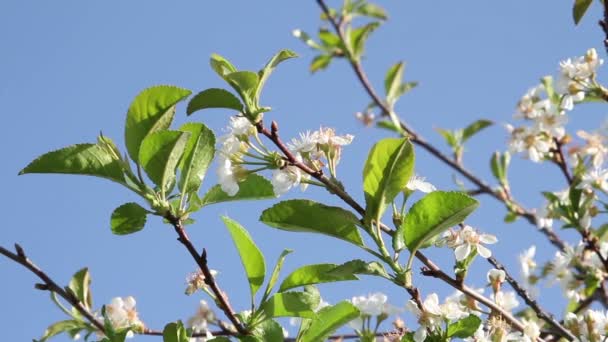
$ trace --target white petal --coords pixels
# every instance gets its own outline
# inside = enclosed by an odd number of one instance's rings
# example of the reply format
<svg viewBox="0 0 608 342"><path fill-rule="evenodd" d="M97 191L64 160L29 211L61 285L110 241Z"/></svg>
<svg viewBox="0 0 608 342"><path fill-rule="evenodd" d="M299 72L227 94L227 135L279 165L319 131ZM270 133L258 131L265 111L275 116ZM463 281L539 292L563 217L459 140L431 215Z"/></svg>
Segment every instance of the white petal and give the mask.
<svg viewBox="0 0 608 342"><path fill-rule="evenodd" d="M488 258L492 255L491 251L487 248L479 244L477 246L477 250L478 254L484 258Z"/></svg>
<svg viewBox="0 0 608 342"><path fill-rule="evenodd" d="M457 261L461 261L465 259L469 254L471 250L470 244L466 243L456 247L455 251L454 249L455 256Z"/></svg>

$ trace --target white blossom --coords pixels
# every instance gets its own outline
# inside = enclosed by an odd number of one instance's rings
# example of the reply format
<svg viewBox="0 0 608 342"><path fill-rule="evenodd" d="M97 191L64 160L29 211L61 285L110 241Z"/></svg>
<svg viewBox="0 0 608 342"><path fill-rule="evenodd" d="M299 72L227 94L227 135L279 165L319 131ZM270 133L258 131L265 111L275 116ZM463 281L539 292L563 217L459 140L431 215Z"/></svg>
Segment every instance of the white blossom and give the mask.
<svg viewBox="0 0 608 342"><path fill-rule="evenodd" d="M577 188L589 190L593 188L598 188L605 192L608 192L608 169L603 169L593 168L595 169L587 170L582 176L581 181Z"/></svg>
<svg viewBox="0 0 608 342"><path fill-rule="evenodd" d="M200 269L188 275L186 279L187 287L185 291L185 295L190 295L197 291L202 289L206 286L204 273ZM211 269L210 272L213 277L214 277L219 273L215 270Z"/></svg>
<svg viewBox="0 0 608 342"><path fill-rule="evenodd" d="M589 133L582 130L577 131L577 135L587 143L576 151L583 156L590 156L594 167L597 169L600 168L604 161L606 154L608 154L608 149L605 144L606 138L605 136L599 133Z"/></svg>
<svg viewBox="0 0 608 342"><path fill-rule="evenodd" d="M424 193L427 193L432 192L436 190L436 187L432 184L428 182L425 181L425 178L415 174L410 179L406 184L406 188L411 191L420 191Z"/></svg>
<svg viewBox="0 0 608 342"><path fill-rule="evenodd" d="M353 329L361 331L363 328L363 317L372 317L382 315L391 315L399 313L401 310L387 302L388 297L382 293L378 292L365 296L358 296L351 299L352 304L358 308L361 314L361 316L356 319L352 320L349 324Z"/></svg>
<svg viewBox="0 0 608 342"><path fill-rule="evenodd" d="M511 291L507 292L499 291L491 296L495 303L502 308L507 311L511 311L519 305L516 294Z"/></svg>
<svg viewBox="0 0 608 342"><path fill-rule="evenodd" d="M506 275L505 271L497 269L491 269L487 274L487 280L488 282L494 290L494 292L495 292L499 291L501 284L505 281L506 277Z"/></svg>
<svg viewBox="0 0 608 342"><path fill-rule="evenodd" d="M511 132L511 138L509 142L509 150L514 153L524 153L527 158L534 162L540 162L551 149L553 142L536 127L525 127L513 128L507 125L507 129Z"/></svg>
<svg viewBox="0 0 608 342"><path fill-rule="evenodd" d="M530 277L531 271L536 268L536 263L534 260L536 248L533 244L532 246L519 255L519 259L520 267L521 274L524 279L528 279Z"/></svg>
<svg viewBox="0 0 608 342"><path fill-rule="evenodd" d="M139 319L137 310L136 309L136 300L131 296L126 297L116 297L112 299L110 303L105 306L105 310L107 317L115 329L123 329L127 328L136 329L142 329L144 326L143 322ZM133 335L132 331L129 330L128 337L132 337Z"/></svg>
<svg viewBox="0 0 608 342"><path fill-rule="evenodd" d="M486 234L481 234L472 228L471 226L465 225L463 229L458 232L459 238L454 243L455 247L454 250L455 256L457 261L461 261L468 257L472 251L476 251L481 257L487 258L491 256L491 251L481 244L495 244L498 240L494 235Z"/></svg>
<svg viewBox="0 0 608 342"><path fill-rule="evenodd" d="M222 158L221 155L218 159L219 168L217 170L218 182L220 185L222 190L230 196L234 196L239 191L239 187L235 173L235 168L231 160L227 158Z"/></svg>
<svg viewBox="0 0 608 342"><path fill-rule="evenodd" d="M417 342L421 342L425 340L427 336L427 330L433 331L440 328L444 320L455 320L468 316L467 312L462 310L461 306L453 301L448 301L444 304L440 305L438 296L436 293L432 293L422 302L422 309L417 306L416 302L410 299L406 305L406 308L416 315L420 326L414 335L414 340Z"/></svg>
<svg viewBox="0 0 608 342"><path fill-rule="evenodd" d="M193 316L188 319L187 326L192 329L193 333L203 333L206 335L203 337L190 338L190 342L205 342L209 339L213 339L213 336L208 329L208 323L211 321L215 321L215 314L211 310L208 305L206 301L201 300L198 307L196 312Z"/></svg>

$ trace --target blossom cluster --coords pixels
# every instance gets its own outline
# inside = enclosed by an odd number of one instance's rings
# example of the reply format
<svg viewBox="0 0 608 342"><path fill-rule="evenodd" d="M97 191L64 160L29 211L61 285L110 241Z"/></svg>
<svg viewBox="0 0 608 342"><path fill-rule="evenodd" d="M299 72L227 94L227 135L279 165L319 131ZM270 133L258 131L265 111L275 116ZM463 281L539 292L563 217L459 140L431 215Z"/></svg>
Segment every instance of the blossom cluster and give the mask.
<svg viewBox="0 0 608 342"><path fill-rule="evenodd" d="M273 186L274 193L278 196L285 193L294 187L300 186L304 191L309 183L311 176L294 163L300 163L316 173L326 166L332 176L336 177L336 169L341 156L342 147L350 144L354 137L348 134L344 135L337 135L334 129L323 127L313 132L300 133L299 138L294 138L287 146L295 161L289 161L283 156L267 149L259 138L257 130L247 118L239 115L231 117L226 134L219 138L218 179L223 191L232 197L239 191L239 183L245 180L249 174L258 172L268 169L272 170L271 182ZM253 169L247 169L247 166L258 166Z"/></svg>
<svg viewBox="0 0 608 342"><path fill-rule="evenodd" d="M540 85L530 89L518 102L515 117L523 119L532 123L528 126L515 127L506 125L510 135L509 148L511 152L522 153L534 162L539 162L547 158L551 158L556 146L556 142L560 142L566 135L564 127L568 120L566 112L573 110L575 104L584 100L587 95L595 92L601 87L595 80L596 70L603 62L598 56L595 49L590 49L584 56L573 59L568 59L561 62L559 75L554 85L551 77L545 77Z"/></svg>

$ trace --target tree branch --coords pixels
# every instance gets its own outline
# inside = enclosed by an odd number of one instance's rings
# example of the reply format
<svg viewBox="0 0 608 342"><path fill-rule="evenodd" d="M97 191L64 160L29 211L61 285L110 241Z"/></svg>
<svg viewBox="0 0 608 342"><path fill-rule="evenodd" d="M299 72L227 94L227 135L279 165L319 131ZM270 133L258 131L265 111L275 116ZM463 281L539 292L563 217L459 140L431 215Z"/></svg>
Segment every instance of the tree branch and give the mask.
<svg viewBox="0 0 608 342"><path fill-rule="evenodd" d="M199 255L186 233L182 223L178 218L168 215L166 219L171 223L179 237L178 241L184 245L195 261L200 268L205 278L205 284L209 287L216 298L216 301L219 307L234 326L239 333L243 335L248 335L249 333L241 323L237 317L235 312L232 308L225 293L220 289L207 264L206 250L203 249L203 252Z"/></svg>
<svg viewBox="0 0 608 342"><path fill-rule="evenodd" d="M412 142L422 148L476 185L481 193L487 194L499 201L503 202L517 214L525 219L533 225L537 227L540 232L545 235L552 244L561 250L565 250L565 244L552 230L542 227L538 227L534 214L526 210L519 204L505 197L503 193L495 191L486 183L456 161L444 154L438 149L428 142L419 134L402 121L400 123L401 127L409 136ZM348 58L350 64L360 82L372 100L381 110L383 116L390 116L391 110L375 91L362 67L361 63L351 58ZM343 44L346 44L346 39L343 31L336 18L332 16L330 11L324 0L316 0Z"/></svg>
<svg viewBox="0 0 608 342"><path fill-rule="evenodd" d="M62 288L43 271L31 261L27 257L22 247L15 243L16 254L0 246L0 253L10 259L26 268L43 281L43 284L36 284L35 288L42 290L46 290L55 293L65 300L71 305L97 329L102 332L105 332L104 324L93 315L74 294L69 288Z"/></svg>
<svg viewBox="0 0 608 342"><path fill-rule="evenodd" d="M497 261L494 257L491 257L486 260L497 269L502 270L506 275L505 279L530 308L532 308L539 318L543 319L547 323L557 330L561 336L566 338L571 341L575 340L576 338L571 332L564 327L556 320L552 314L548 313L541 308L537 301L535 301L523 287L511 276L503 265Z"/></svg>

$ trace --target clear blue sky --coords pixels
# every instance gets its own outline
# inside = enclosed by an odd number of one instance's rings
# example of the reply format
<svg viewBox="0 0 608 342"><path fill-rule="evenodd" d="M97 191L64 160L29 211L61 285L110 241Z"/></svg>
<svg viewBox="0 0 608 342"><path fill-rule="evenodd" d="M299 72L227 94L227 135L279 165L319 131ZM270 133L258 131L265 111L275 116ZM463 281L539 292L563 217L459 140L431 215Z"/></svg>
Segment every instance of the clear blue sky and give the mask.
<svg viewBox="0 0 608 342"><path fill-rule="evenodd" d="M190 316L202 296L184 297L185 276L196 268L171 229L152 217L144 232L126 237L113 236L109 229L109 215L116 206L137 198L112 182L86 177L47 175L16 176L18 171L41 153L75 143L94 141L100 130L123 146L123 128L127 106L139 91L154 84L175 84L195 91L224 85L208 66L210 53L222 53L242 69L259 69L272 54L285 47L297 51L302 58L284 63L269 81L263 96L263 104L275 108L267 117L278 121L285 138L324 124L355 135L354 143L345 149L339 172L348 190L361 201L361 168L372 142L388 134L383 131L362 127L352 115L368 103L368 99L345 62L335 63L330 70L313 76L306 70L313 54L290 34L295 27L313 33L319 25L319 10L314 1L96 1L4 1L0 3L0 100L4 122L0 142L4 152L0 175L3 192L0 244L7 247L18 241L34 261L58 281L67 284L72 273L86 265L92 271L94 298L98 308L115 296L135 295L142 318L151 328L162 329L163 323ZM601 33L596 24L601 11L595 6L578 28L571 21L571 1L469 1L383 1L392 18L371 37L364 64L374 85L381 86L386 69L399 59L407 61L406 79L420 81L420 86L401 100L397 108L407 122L447 151L433 128L457 128L483 117L499 123L509 122L518 98L544 74L555 74L559 60L584 53L589 47L596 47L604 59ZM318 236L287 233L270 229L257 221L260 212L277 200L210 206L196 215L198 223L188 229L198 248L207 247L211 267L221 270L218 280L238 310L247 308L248 292L238 256L218 216L230 215L247 227L272 265L283 248L295 249L284 267L286 273L306 263L339 262L367 256L341 242ZM40 336L48 324L64 318L48 299L48 294L32 289L37 278L19 266L0 257L0 341L27 341ZM552 256L555 250L525 222L506 225L501 221L505 211L493 199L482 197L482 204L469 223L499 236L500 243L493 248L496 256L516 272L516 254L536 243L540 262ZM511 172L514 194L530 207L541 205L540 190L559 190L565 186L558 170L515 158ZM386 291L392 304L403 306L408 298L405 292L387 283L367 278L362 281L320 286L324 299L333 302L374 291ZM471 140L464 162L484 178L490 180L488 162L491 151L505 149L506 133L498 124ZM419 150L416 170L442 189L453 189L452 172ZM607 114L599 105L592 104L572 112L570 127L593 129ZM178 123L199 119L218 132L227 123L229 112L204 111L186 120L183 106L178 109ZM294 191L284 198L312 198L325 203L340 204L324 191L311 188L304 194ZM542 288L541 303L556 311L564 301L557 292ZM477 259L471 284L482 287L488 265ZM451 293L433 279L415 278L426 294L433 290ZM449 270L453 257L448 250L430 252L431 257ZM203 191L215 183L212 175L203 187ZM600 68L600 79L607 73Z"/></svg>

